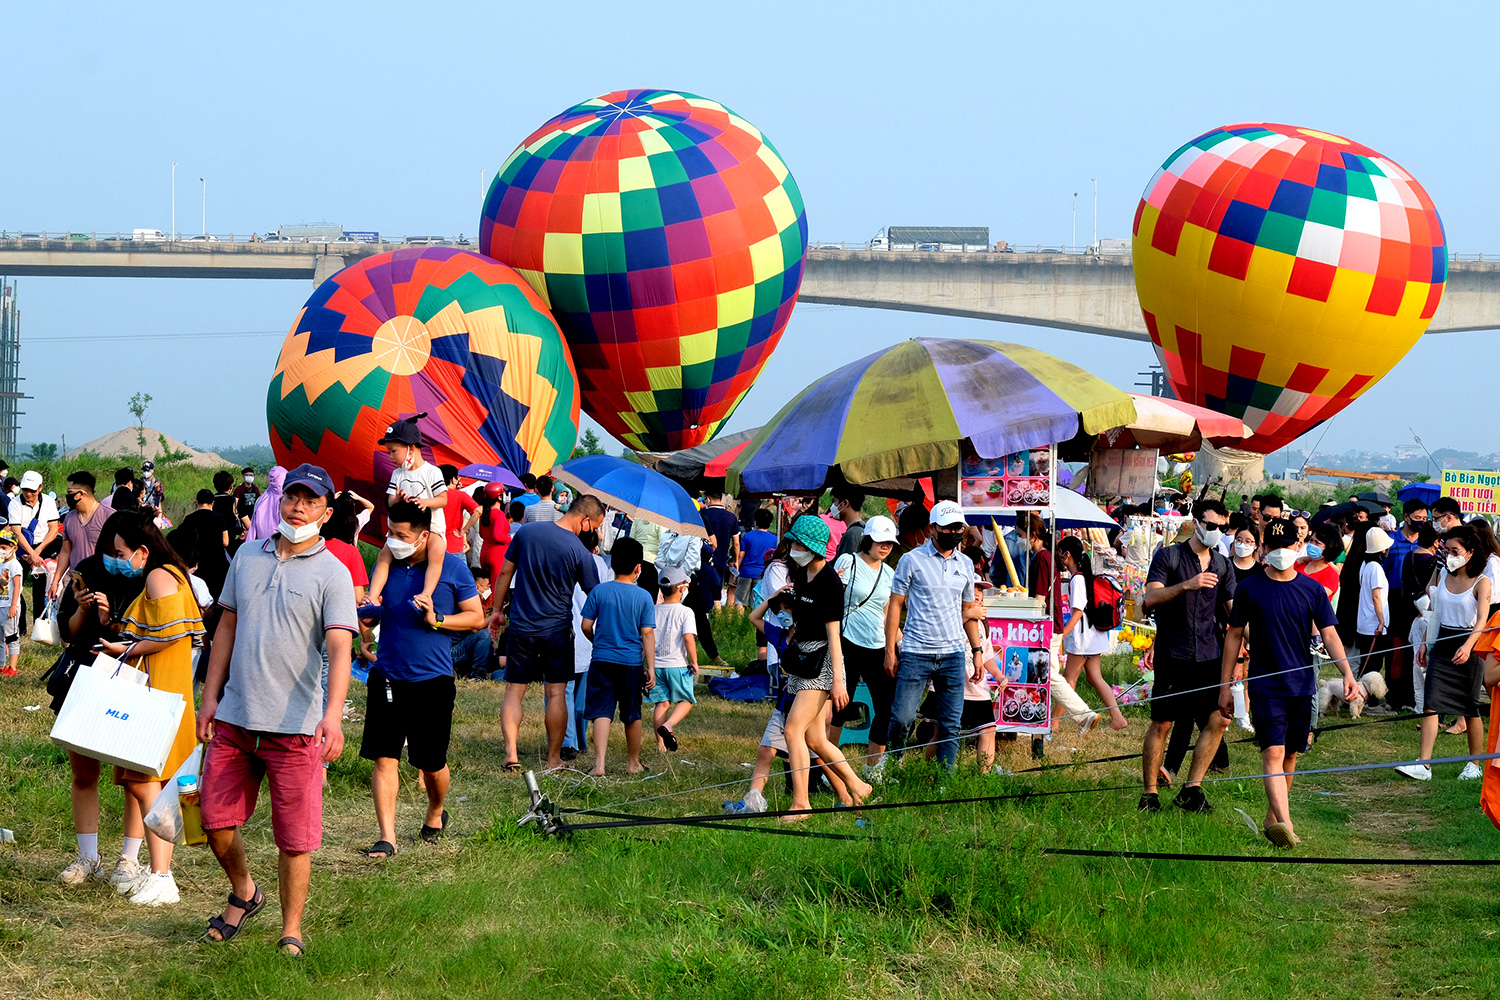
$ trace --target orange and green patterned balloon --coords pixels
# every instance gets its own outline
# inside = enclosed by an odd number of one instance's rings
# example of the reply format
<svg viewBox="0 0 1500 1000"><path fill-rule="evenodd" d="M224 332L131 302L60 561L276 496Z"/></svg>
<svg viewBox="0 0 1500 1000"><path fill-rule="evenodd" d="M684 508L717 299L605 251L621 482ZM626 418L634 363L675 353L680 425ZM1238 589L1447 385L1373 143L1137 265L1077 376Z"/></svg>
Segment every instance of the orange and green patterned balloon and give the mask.
<svg viewBox="0 0 1500 1000"><path fill-rule="evenodd" d="M426 459L437 464L497 463L515 474L544 472L570 456L578 435L580 400L571 355L551 314L531 287L509 267L473 252L435 247L402 249L361 260L325 281L303 307L284 342L268 392L267 413L275 459L286 468L308 461L326 468L339 488L354 488L373 498L383 497L393 467L379 440L393 420L427 412L420 422Z"/></svg>
<svg viewBox="0 0 1500 1000"><path fill-rule="evenodd" d="M1440 303L1447 276L1447 248L1442 224L1427 192L1406 170L1370 148L1330 133L1285 124L1233 124L1205 133L1173 152L1149 183L1135 215L1133 250L1135 280L1144 320L1169 380L1179 399L1240 417L1255 433L1235 446L1264 453L1280 448L1344 408L1393 367L1425 331Z"/></svg>

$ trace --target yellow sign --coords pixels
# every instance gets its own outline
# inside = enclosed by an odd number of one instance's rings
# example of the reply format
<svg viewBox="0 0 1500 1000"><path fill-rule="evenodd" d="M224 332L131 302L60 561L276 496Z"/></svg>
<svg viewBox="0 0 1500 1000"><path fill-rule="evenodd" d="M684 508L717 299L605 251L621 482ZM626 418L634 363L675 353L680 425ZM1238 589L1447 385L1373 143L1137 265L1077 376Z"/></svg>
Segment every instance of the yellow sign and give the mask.
<svg viewBox="0 0 1500 1000"><path fill-rule="evenodd" d="M1464 513L1495 514L1500 513L1500 500L1496 497L1500 488L1500 472L1477 470L1456 470L1444 469L1440 481L1440 496L1454 498Z"/></svg>

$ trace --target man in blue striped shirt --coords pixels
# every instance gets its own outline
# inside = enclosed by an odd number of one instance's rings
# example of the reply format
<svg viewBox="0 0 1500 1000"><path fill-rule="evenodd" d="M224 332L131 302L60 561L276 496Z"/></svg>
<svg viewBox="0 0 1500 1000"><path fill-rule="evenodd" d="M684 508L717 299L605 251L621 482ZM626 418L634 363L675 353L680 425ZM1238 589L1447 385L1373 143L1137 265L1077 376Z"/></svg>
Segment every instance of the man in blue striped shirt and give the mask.
<svg viewBox="0 0 1500 1000"><path fill-rule="evenodd" d="M979 622L964 620L963 605L975 599L974 564L960 552L966 522L958 505L952 501L940 501L931 509L928 541L904 554L898 564L886 613L886 671L897 679L887 749L899 757L929 680L933 683L938 705L939 759L947 767L956 761L966 678L981 679L985 660L993 655L983 640ZM905 626L901 627L902 608L906 611Z"/></svg>

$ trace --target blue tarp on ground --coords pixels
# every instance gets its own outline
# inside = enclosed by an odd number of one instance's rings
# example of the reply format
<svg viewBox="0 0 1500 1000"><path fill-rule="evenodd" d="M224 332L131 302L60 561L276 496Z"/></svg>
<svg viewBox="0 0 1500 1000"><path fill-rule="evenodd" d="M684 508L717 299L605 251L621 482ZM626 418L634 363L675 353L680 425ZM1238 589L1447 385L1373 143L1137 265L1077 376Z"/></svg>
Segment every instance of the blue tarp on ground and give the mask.
<svg viewBox="0 0 1500 1000"><path fill-rule="evenodd" d="M726 678L709 678L708 685L710 693L729 700L750 702L766 700L769 696L769 676L764 674L755 676Z"/></svg>

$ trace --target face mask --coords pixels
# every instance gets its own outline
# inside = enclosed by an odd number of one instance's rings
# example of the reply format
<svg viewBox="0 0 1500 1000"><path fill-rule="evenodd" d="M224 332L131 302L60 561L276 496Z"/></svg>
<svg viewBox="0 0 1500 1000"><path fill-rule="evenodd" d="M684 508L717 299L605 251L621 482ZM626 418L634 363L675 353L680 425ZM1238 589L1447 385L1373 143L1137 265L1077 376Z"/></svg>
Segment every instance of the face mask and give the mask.
<svg viewBox="0 0 1500 1000"><path fill-rule="evenodd" d="M1234 544L1234 552L1237 557L1242 558L1250 557L1255 551L1255 543L1237 543Z"/></svg>
<svg viewBox="0 0 1500 1000"><path fill-rule="evenodd" d="M282 519L278 525L278 533L292 544L300 544L318 535L320 526L316 523L309 523L299 526L295 526Z"/></svg>
<svg viewBox="0 0 1500 1000"><path fill-rule="evenodd" d="M479 589L478 593L482 601L490 598L492 590L488 589L480 590Z"/></svg>
<svg viewBox="0 0 1500 1000"><path fill-rule="evenodd" d="M1222 529L1216 526L1209 526L1200 521L1196 523L1195 534L1199 542L1208 548L1214 548L1219 544L1223 536Z"/></svg>
<svg viewBox="0 0 1500 1000"><path fill-rule="evenodd" d="M406 458L401 463L402 468L409 471L414 468L416 459L416 453L412 451L408 451Z"/></svg>
<svg viewBox="0 0 1500 1000"><path fill-rule="evenodd" d="M154 472L150 470L146 470L143 474L146 480L151 480L154 476Z"/></svg>
<svg viewBox="0 0 1500 1000"><path fill-rule="evenodd" d="M789 553L790 557L798 566L805 567L814 559L814 553L809 549L803 548L794 549Z"/></svg>
<svg viewBox="0 0 1500 1000"><path fill-rule="evenodd" d="M1283 571L1291 568L1294 564L1297 556L1295 550L1288 548L1281 548L1268 553L1265 559L1266 563L1276 570Z"/></svg>
<svg viewBox="0 0 1500 1000"><path fill-rule="evenodd" d="M400 560L405 560L410 558L415 554L416 548L415 544L398 539L389 535L386 540L386 544L394 558Z"/></svg>
<svg viewBox="0 0 1500 1000"><path fill-rule="evenodd" d="M1306 554L1312 559L1318 559L1322 557L1324 551L1322 546L1313 543L1309 543L1306 548Z"/></svg>
<svg viewBox="0 0 1500 1000"><path fill-rule="evenodd" d="M16 554L16 549L12 547L7 549L0 550L0 563L6 562L14 558Z"/></svg>
<svg viewBox="0 0 1500 1000"><path fill-rule="evenodd" d="M243 477L245 484L252 484L256 478L253 475L246 475Z"/></svg>
<svg viewBox="0 0 1500 1000"><path fill-rule="evenodd" d="M939 531L933 534L935 548L942 552L949 552L956 548L961 542L963 535L962 531L953 532Z"/></svg>
<svg viewBox="0 0 1500 1000"><path fill-rule="evenodd" d="M121 566L128 565L128 561L120 559L112 555L104 554L102 560L107 573L118 576L123 575Z"/></svg>
<svg viewBox="0 0 1500 1000"><path fill-rule="evenodd" d="M1449 572L1456 573L1463 569L1469 561L1468 558L1460 555L1449 554L1445 560L1445 564Z"/></svg>

